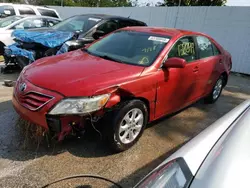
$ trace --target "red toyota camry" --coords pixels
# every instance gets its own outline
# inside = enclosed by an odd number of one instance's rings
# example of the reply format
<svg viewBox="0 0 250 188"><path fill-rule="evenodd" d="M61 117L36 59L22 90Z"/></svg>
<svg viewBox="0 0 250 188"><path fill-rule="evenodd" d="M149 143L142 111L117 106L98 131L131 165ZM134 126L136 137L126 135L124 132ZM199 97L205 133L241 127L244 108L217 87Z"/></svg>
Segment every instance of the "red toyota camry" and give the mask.
<svg viewBox="0 0 250 188"><path fill-rule="evenodd" d="M99 125L113 149L120 151L126 150L136 143L142 134L147 123L179 110L202 98L209 103L215 102L219 97L223 88L227 82L232 63L230 54L226 51L214 40L208 36L200 33L175 29L142 27L129 27L114 32L92 44L86 48L57 56L40 59L23 70L18 79L14 89L13 104L17 112L25 119L45 128L49 132L54 134L61 140L73 131L83 131L88 124L92 126Z"/></svg>

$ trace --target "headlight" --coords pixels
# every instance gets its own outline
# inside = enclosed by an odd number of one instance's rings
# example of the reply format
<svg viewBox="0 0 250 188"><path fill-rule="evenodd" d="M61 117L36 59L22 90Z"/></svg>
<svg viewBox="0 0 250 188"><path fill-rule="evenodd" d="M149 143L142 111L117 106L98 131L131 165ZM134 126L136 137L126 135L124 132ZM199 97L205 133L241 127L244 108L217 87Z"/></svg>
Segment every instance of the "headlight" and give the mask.
<svg viewBox="0 0 250 188"><path fill-rule="evenodd" d="M67 114L81 114L93 112L98 110L102 108L107 102L109 100L110 94L103 94L105 95L101 95L87 98L73 98L65 99L59 102L59 103L48 113L52 115Z"/></svg>

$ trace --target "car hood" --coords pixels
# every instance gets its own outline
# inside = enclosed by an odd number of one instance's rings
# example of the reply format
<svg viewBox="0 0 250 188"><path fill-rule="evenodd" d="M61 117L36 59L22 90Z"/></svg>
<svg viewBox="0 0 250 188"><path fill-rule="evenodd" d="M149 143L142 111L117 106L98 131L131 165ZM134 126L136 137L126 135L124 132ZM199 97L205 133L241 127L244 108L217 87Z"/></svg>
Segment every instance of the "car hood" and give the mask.
<svg viewBox="0 0 250 188"><path fill-rule="evenodd" d="M103 89L118 85L135 79L140 76L145 67L124 64L104 59L90 55L80 50L75 51L60 55L57 56L44 58L39 60L27 67L23 73L24 78L28 80L37 86L51 90L59 92L66 96L90 96Z"/></svg>

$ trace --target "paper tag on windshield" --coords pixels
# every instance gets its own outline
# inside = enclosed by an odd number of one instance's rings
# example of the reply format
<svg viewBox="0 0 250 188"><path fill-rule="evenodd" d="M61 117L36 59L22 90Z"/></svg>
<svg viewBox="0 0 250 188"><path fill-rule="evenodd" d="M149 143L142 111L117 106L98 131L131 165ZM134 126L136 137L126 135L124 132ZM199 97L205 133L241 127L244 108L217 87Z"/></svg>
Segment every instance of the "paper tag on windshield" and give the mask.
<svg viewBox="0 0 250 188"><path fill-rule="evenodd" d="M149 40L161 42L166 43L170 40L167 38L159 37L151 36L147 39Z"/></svg>
<svg viewBox="0 0 250 188"><path fill-rule="evenodd" d="M97 22L101 20L102 19L94 18L89 18L87 19L93 21Z"/></svg>

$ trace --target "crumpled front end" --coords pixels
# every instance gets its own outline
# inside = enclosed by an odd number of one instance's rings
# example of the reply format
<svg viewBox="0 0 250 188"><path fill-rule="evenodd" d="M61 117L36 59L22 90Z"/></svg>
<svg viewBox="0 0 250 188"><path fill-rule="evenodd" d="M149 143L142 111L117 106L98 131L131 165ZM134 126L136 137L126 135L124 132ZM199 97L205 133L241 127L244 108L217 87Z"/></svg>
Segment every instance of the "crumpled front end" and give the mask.
<svg viewBox="0 0 250 188"><path fill-rule="evenodd" d="M22 56L28 59L32 62L35 61L35 52L33 51L20 48L17 43L13 43L15 44L10 45L7 47L5 47L5 55L10 56L8 57L15 56Z"/></svg>
<svg viewBox="0 0 250 188"><path fill-rule="evenodd" d="M58 31L34 31L20 30L16 30L12 33L12 37L14 38L15 43L6 47L5 48L5 56L8 57L16 57L16 61L18 65L22 68L38 59L49 56L56 55L61 48L61 46L64 46L65 42L74 38L74 33L70 32ZM67 51L63 51L64 54ZM59 52L62 53L62 51Z"/></svg>
<svg viewBox="0 0 250 188"><path fill-rule="evenodd" d="M54 135L59 141L63 140L65 136L69 135L74 132L74 129L80 130L84 130L84 120L79 116L74 116L60 115L62 116L54 115L49 115L48 113L52 107L64 98L62 94L42 88L36 86L27 80L20 76L15 85L14 90L12 101L14 108L21 117L26 120L32 123L42 127L46 130Z"/></svg>
<svg viewBox="0 0 250 188"><path fill-rule="evenodd" d="M34 31L20 30L16 30L12 33L12 37L13 37L17 40L26 43L35 43L40 44L46 47L50 48L54 48L60 46L67 41L73 38L74 34L73 32L59 31Z"/></svg>

